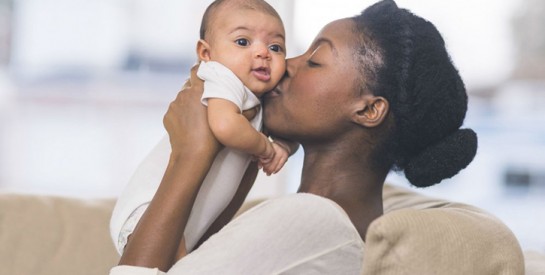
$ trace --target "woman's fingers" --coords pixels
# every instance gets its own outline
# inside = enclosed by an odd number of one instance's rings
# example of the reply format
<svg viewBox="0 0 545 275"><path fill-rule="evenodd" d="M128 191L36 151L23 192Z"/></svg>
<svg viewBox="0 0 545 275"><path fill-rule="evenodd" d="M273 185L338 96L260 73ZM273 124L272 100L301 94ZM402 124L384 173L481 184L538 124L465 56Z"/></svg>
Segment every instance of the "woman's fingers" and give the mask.
<svg viewBox="0 0 545 275"><path fill-rule="evenodd" d="M202 87L204 82L204 81L197 76L197 72L199 67L199 65L197 62L191 69L190 79L191 85L192 87L196 86L198 87Z"/></svg>
<svg viewBox="0 0 545 275"><path fill-rule="evenodd" d="M242 115L249 121L250 121L256 116L258 112L260 107L258 106L255 107L247 110L244 110L242 113Z"/></svg>
<svg viewBox="0 0 545 275"><path fill-rule="evenodd" d="M164 125L169 135L173 152L186 151L196 149L204 149L208 152L218 153L220 146L210 130L208 123L206 107L202 105L200 101L203 91L203 86L199 84L201 81L196 82L191 79L191 86L183 89L177 96L175 100L171 103L167 112L164 118Z"/></svg>

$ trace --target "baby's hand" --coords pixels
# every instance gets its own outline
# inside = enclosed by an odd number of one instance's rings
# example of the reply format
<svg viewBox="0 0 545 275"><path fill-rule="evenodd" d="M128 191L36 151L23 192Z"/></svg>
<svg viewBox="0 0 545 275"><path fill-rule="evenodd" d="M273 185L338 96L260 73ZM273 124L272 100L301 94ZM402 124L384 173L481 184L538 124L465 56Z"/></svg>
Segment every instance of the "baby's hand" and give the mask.
<svg viewBox="0 0 545 275"><path fill-rule="evenodd" d="M267 163L274 158L276 151L273 146L273 143L271 139L266 136L262 133L259 134L261 134L266 146L265 145L265 150L259 154L254 156L255 158L261 162Z"/></svg>
<svg viewBox="0 0 545 275"><path fill-rule="evenodd" d="M272 174L276 174L283 167L287 160L289 156L288 151L283 147L279 145L275 142L271 142L272 146L275 152L273 157L269 159L259 159L259 166L262 167L264 172L269 176Z"/></svg>

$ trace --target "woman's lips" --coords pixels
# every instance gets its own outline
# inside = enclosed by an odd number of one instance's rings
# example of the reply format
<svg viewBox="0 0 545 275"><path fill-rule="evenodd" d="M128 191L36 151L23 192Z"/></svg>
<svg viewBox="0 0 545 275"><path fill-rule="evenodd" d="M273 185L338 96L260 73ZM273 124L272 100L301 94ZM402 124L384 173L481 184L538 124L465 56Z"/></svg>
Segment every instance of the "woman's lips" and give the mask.
<svg viewBox="0 0 545 275"><path fill-rule="evenodd" d="M266 82L270 80L271 78L270 73L270 69L269 69L265 67L258 67L260 68L252 69L252 75L258 79L258 80Z"/></svg>
<svg viewBox="0 0 545 275"><path fill-rule="evenodd" d="M276 88L271 91L265 94L265 97L275 97L281 95L281 91L277 88Z"/></svg>

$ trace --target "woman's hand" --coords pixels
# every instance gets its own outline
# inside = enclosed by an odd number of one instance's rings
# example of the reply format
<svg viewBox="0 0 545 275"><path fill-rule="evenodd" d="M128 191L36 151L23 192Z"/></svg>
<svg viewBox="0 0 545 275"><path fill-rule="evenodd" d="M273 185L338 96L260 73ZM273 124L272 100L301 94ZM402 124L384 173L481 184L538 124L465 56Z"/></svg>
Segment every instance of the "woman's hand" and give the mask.
<svg viewBox="0 0 545 275"><path fill-rule="evenodd" d="M206 108L200 101L203 91L203 81L197 77L196 73L199 65L195 65L191 70L191 77L189 81L184 84L184 88L178 94L176 98L170 105L168 110L163 119L163 123L169 135L172 151L172 156L188 153L188 151L197 150L199 156L203 157L209 154L215 155L220 150L221 146L212 133L209 127Z"/></svg>

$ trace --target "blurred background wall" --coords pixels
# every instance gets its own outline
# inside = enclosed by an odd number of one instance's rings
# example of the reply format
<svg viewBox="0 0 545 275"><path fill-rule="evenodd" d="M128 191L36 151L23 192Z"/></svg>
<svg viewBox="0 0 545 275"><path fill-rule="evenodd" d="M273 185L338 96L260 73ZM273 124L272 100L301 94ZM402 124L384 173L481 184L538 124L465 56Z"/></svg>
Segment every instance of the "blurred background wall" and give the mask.
<svg viewBox="0 0 545 275"><path fill-rule="evenodd" d="M118 196L138 164L165 133L162 124L162 116L187 76L188 69L196 61L194 52L201 16L210 1L140 0L0 0L0 192L24 192L93 198ZM419 191L436 196L477 205L497 215L511 227L524 247L545 251L545 222L545 35L545 2L540 0L471 1L397 0L398 5L409 9L434 23L443 34L452 57L466 83L470 97L470 105L465 126L477 130L480 146L474 162L457 176L434 187ZM289 57L303 53L322 26L335 19L354 15L375 1L349 0L270 0L286 22ZM296 191L303 156L301 151L290 159L288 166L280 174L270 177L261 175L250 197L273 196ZM392 174L387 181L409 187L402 175Z"/></svg>

